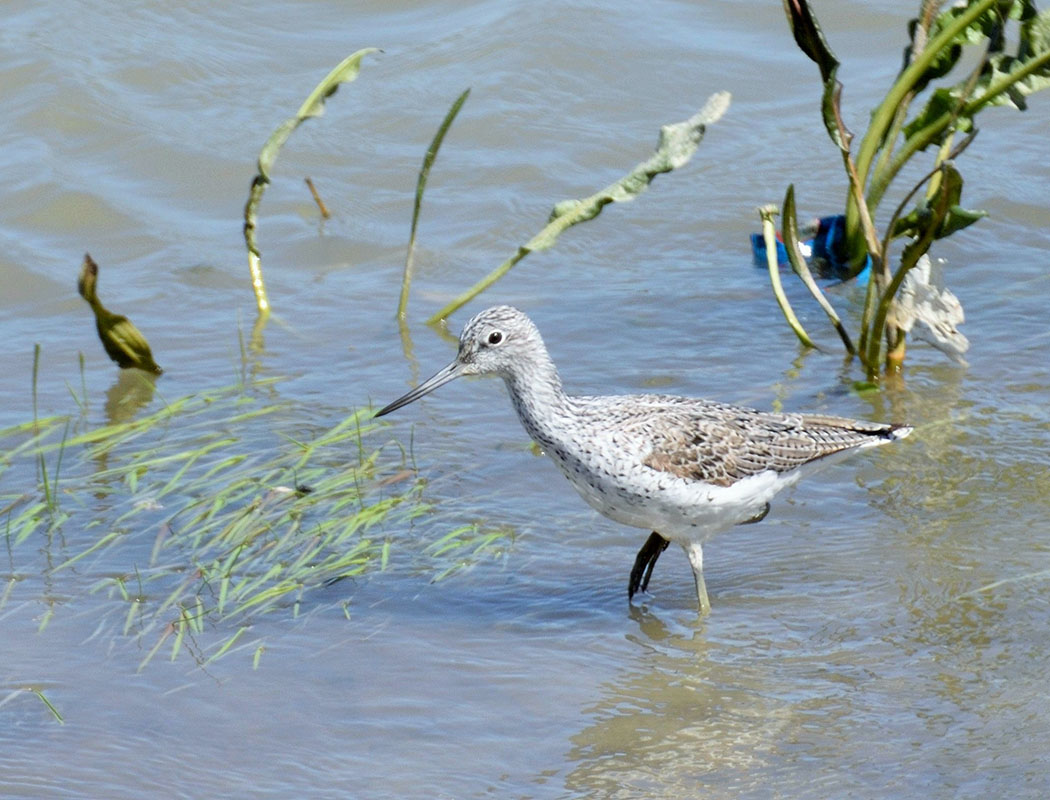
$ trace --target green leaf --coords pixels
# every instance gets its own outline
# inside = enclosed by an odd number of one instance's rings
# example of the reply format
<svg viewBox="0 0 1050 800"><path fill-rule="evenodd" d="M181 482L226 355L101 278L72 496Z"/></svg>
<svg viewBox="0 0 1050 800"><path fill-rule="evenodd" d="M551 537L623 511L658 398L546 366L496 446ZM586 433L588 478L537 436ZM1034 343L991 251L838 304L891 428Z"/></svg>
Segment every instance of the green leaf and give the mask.
<svg viewBox="0 0 1050 800"><path fill-rule="evenodd" d="M782 225L782 233L786 252L792 269L801 280L827 315L843 342L845 348L850 355L857 355L856 350L849 335L836 312L816 283L801 252L798 236L797 216L793 184L788 187L784 202Z"/></svg>
<svg viewBox="0 0 1050 800"><path fill-rule="evenodd" d="M840 63L832 52L806 0L783 0L783 5L795 40L801 50L818 65L822 80L826 85Z"/></svg>
<svg viewBox="0 0 1050 800"><path fill-rule="evenodd" d="M903 132L906 140L910 139L925 130L928 126L961 110L962 106L960 92L963 86L940 88L934 91L921 111L904 127ZM967 132L972 128L972 120L967 117L957 118L954 131ZM941 136L929 140L919 149L923 149L931 143L941 144L948 126L944 126Z"/></svg>
<svg viewBox="0 0 1050 800"><path fill-rule="evenodd" d="M853 135L844 123L841 113L841 100L842 84L836 79L837 69L837 64L831 71L828 77L825 81L821 107L824 124L831 139L843 153L849 153Z"/></svg>
<svg viewBox="0 0 1050 800"><path fill-rule="evenodd" d="M758 209L762 222L762 231L767 257L767 263L772 289L785 319L803 345L819 350L798 319L783 289L779 274L779 266L777 260L774 216L778 213L775 206L767 205ZM789 196L793 197L793 188L789 188Z"/></svg>
<svg viewBox="0 0 1050 800"><path fill-rule="evenodd" d="M324 101L336 92L340 84L352 82L359 75L361 60L365 56L378 51L378 48L365 48L355 52L341 62L316 86L297 111L295 116L284 121L271 135L264 145L258 157L258 173L268 182L270 178L270 172L283 145L292 132L306 119L321 116L324 112Z"/></svg>
<svg viewBox="0 0 1050 800"><path fill-rule="evenodd" d="M64 719L57 709L48 699L41 690L35 689L30 690L42 701L58 722L64 724Z"/></svg>
<svg viewBox="0 0 1050 800"><path fill-rule="evenodd" d="M78 281L78 291L91 307L95 315L98 335L107 354L121 368L136 368L159 375L163 371L154 360L147 340L127 317L111 312L102 305L97 296L98 264L86 253Z"/></svg>
<svg viewBox="0 0 1050 800"><path fill-rule="evenodd" d="M688 162L698 147L708 125L720 119L728 108L731 95L727 92L720 92L709 97L703 108L686 121L661 127L657 149L650 158L641 163L617 182L586 198L561 201L554 206L546 226L525 244L520 246L515 254L468 290L456 298L426 321L431 324L441 321L478 295L504 275L517 263L531 252L547 249L554 244L561 232L572 226L596 217L607 204L619 202L628 202L644 192L655 176L678 168Z"/></svg>
<svg viewBox="0 0 1050 800"><path fill-rule="evenodd" d="M943 225L949 211L950 200L961 192L962 179L950 164L941 164L939 188L929 200L929 213L911 241L902 251L900 264L885 288L881 292L868 334L866 363L871 371L879 360L880 343L886 333L891 308L895 305L900 288L909 271L915 267L921 257L926 254L932 242Z"/></svg>
<svg viewBox="0 0 1050 800"><path fill-rule="evenodd" d="M893 237L906 236L917 238L923 235L927 228L940 213L940 209L945 209L941 221L933 231L933 238L938 239L946 237L972 224L983 217L987 216L987 212L968 210L960 205L963 182L961 174L951 164L945 164L941 171L942 175L937 191L934 196L918 206L908 215L897 220L892 233Z"/></svg>
<svg viewBox="0 0 1050 800"><path fill-rule="evenodd" d="M1022 25L1021 36L1016 56L1000 52L990 57L972 88L966 79L950 87L940 88L932 94L926 105L904 129L905 139L911 141L911 151L923 150L931 144L940 145L951 132L958 131L965 132L971 130L973 116L986 105L1008 105L1022 111L1026 109L1026 96L1050 87L1050 10L1027 18Z"/></svg>
<svg viewBox="0 0 1050 800"><path fill-rule="evenodd" d="M257 165L258 172L253 178L245 207L243 232L248 253L250 276L260 316L268 314L270 307L261 268L261 256L255 235L258 209L273 166L282 147L292 132L305 120L323 114L325 100L333 94L341 84L355 80L360 70L360 63L364 56L378 51L378 48L364 48L353 53L337 65L314 89L302 104L294 116L281 123L265 142L258 156Z"/></svg>
<svg viewBox="0 0 1050 800"><path fill-rule="evenodd" d="M1003 26L1008 19L1017 19L1026 18L1036 11L1030 0L997 0L961 29L953 33L951 44L955 46L976 45L988 41L993 52L999 52L1004 48ZM943 31L952 28L957 20L967 15L975 3L971 2L955 3L934 18L930 32L930 38L935 37ZM945 57L943 49L929 67L934 70Z"/></svg>
<svg viewBox="0 0 1050 800"><path fill-rule="evenodd" d="M471 92L468 87L453 103L434 136L427 150L418 176L403 278L397 313L399 319L404 320L406 316L408 297L413 271L416 235L422 199L431 168L447 132Z"/></svg>
<svg viewBox="0 0 1050 800"><path fill-rule="evenodd" d="M958 205L951 205L943 222L935 235L936 239L944 238L972 224L982 218L988 216L988 212L981 210L974 210L966 209ZM903 236L916 236L924 227L930 216L930 212L927 206L921 206L912 211L908 216L900 219L894 227L892 238Z"/></svg>
<svg viewBox="0 0 1050 800"><path fill-rule="evenodd" d="M931 33L927 45L915 59L906 65L881 103L872 113L872 119L861 143L857 157L856 172L862 185L866 184L876 154L886 143L886 136L900 108L914 92L917 85L944 48L952 46L960 35L993 6L997 0L976 0L961 9L958 17L946 21L942 28ZM868 202L874 207L876 203L869 197Z"/></svg>
<svg viewBox="0 0 1050 800"><path fill-rule="evenodd" d="M924 45L918 49L929 59L925 70L914 79L913 90L916 94L924 90L929 83L948 74L956 65L963 52L964 45L982 43L990 37L1001 38L1001 19L997 9L989 8L959 30L953 32L949 41L935 51L929 51ZM909 21L908 30L911 43L906 49L902 73L910 66L912 53L916 51L916 35L921 35L928 39L933 39L947 29L951 29L958 19L969 13L969 4L954 5L934 18L928 32L923 32L918 18Z"/></svg>

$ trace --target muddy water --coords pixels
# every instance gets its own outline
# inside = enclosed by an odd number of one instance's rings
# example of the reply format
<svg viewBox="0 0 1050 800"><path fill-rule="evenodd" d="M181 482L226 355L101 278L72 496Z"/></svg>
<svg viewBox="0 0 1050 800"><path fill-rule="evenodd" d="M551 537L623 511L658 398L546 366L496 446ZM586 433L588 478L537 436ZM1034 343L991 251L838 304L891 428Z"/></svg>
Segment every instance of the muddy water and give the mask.
<svg viewBox="0 0 1050 800"><path fill-rule="evenodd" d="M532 256L451 323L492 302L512 302L534 315L571 390L587 394L651 389L918 424L909 441L833 467L783 499L764 522L728 533L706 549L713 614L697 623L685 559L669 550L642 605L626 602L626 574L644 535L598 518L526 443L497 382L463 381L396 415L380 438L409 442L434 513L393 530L387 571L308 594L298 612L255 620L266 653L234 652L203 669L188 655L137 670L147 644L123 633L90 565L56 582L44 557L50 543L29 541L4 553L0 577L16 584L0 612L0 734L0 795L32 797L932 797L1045 795L1050 717L1046 709L1050 484L1047 159L1047 97L1036 96L1027 115L993 109L962 164L968 204L992 216L939 248L974 345L965 369L916 344L902 386L861 398L848 389L859 374L832 355L800 354L746 248L759 204L778 201L793 181L803 215L826 213L842 205L841 168L819 122L816 71L792 46L778 3L489 3L7 4L0 32L0 336L0 428L32 418L32 344L40 343L39 414L77 414L82 351L89 426L115 416L106 398L122 391L73 284L85 249L102 265L101 296L137 320L166 370L146 408L237 380L252 321L240 216L259 146L333 64L361 46L385 49L288 142L263 203L259 234L275 313L251 362L257 374L288 378L274 390L305 418L336 420L362 405L391 399L450 359L454 349L421 321L536 233L555 200L591 194L649 155L659 125L688 118L712 91L731 90L734 104L683 171L659 177L646 195L567 233L553 250ZM815 4L842 66L849 123L857 130L897 66L904 22L914 2ZM412 358L405 359L393 319L418 163L447 106L468 85L473 92L438 156L424 206L411 311ZM442 581L419 548L469 521L512 531L508 546ZM34 464L22 462L0 475L5 493L37 486ZM321 224L301 178L311 175L335 214ZM42 690L66 721L55 719L25 686ZM848 313L860 298L842 289L832 299Z"/></svg>

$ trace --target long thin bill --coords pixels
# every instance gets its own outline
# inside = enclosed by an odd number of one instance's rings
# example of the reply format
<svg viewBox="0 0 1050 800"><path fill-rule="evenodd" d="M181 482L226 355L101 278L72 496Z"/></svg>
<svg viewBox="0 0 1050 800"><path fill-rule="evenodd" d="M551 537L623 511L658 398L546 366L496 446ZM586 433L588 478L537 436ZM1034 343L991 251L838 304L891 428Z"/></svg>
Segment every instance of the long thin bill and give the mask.
<svg viewBox="0 0 1050 800"><path fill-rule="evenodd" d="M417 387L378 411L375 416L380 417L396 410L418 399L460 376L462 372L462 367L458 361L454 361Z"/></svg>

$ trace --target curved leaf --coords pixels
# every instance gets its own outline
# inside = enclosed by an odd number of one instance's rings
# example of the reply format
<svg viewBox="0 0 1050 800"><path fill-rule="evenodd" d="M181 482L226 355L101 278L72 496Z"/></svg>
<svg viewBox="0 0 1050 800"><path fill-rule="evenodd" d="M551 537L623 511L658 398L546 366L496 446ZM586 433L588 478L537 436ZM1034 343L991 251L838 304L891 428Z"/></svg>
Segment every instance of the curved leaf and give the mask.
<svg viewBox="0 0 1050 800"><path fill-rule="evenodd" d="M788 187L784 202L782 225L782 231L785 249L792 269L801 280L825 312L843 342L845 348L850 355L857 355L856 350L849 335L836 312L816 283L801 252L798 235L797 217L793 184Z"/></svg>
<svg viewBox="0 0 1050 800"><path fill-rule="evenodd" d="M148 342L129 319L125 316L113 313L103 306L97 296L98 264L86 253L78 281L78 291L91 307L95 315L97 332L105 351L120 368L136 368L159 375L164 371L154 361Z"/></svg>
<svg viewBox="0 0 1050 800"><path fill-rule="evenodd" d="M773 291L779 306L787 322L803 345L819 350L798 319L783 289L779 274L776 251L775 225L773 218L777 213L776 206L768 205L758 209L762 222L762 231L767 257L767 265Z"/></svg>
<svg viewBox="0 0 1050 800"><path fill-rule="evenodd" d="M826 84L840 63L832 52L813 13L805 0L783 0L783 5L795 40L801 50L818 65L822 79Z"/></svg>
<svg viewBox="0 0 1050 800"><path fill-rule="evenodd" d="M906 235L914 238L921 236L935 215L935 210L945 204L947 209L940 223L933 232L933 239L943 238L972 224L983 217L987 216L987 212L967 210L960 205L963 182L962 176L954 166L945 163L941 171L942 176L938 185L937 193L923 204L916 207L911 213L897 220L893 227L892 237Z"/></svg>
<svg viewBox="0 0 1050 800"><path fill-rule="evenodd" d="M355 81L360 69L360 63L364 56L378 51L378 48L364 48L353 53L337 65L314 89L302 104L295 115L282 122L264 143L257 160L257 173L253 178L245 208L243 232L248 253L250 274L258 310L263 315L268 314L270 307L261 270L261 255L255 238L257 210L266 186L270 181L270 172L282 147L292 132L305 120L323 114L325 100L335 92L340 84Z"/></svg>
<svg viewBox="0 0 1050 800"><path fill-rule="evenodd" d="M349 56L333 69L313 90L300 107L294 116L281 123L268 139L261 150L258 159L258 171L267 182L270 178L270 171L283 145L292 132L305 120L324 114L324 101L336 92L340 84L351 82L358 77L362 57L378 51L378 47L360 49Z"/></svg>
<svg viewBox="0 0 1050 800"><path fill-rule="evenodd" d="M413 272L416 235L423 195L430 172L446 133L468 97L471 91L468 87L453 103L434 136L426 152L418 177L404 271L397 313L398 319L405 320L409 289Z"/></svg>
<svg viewBox="0 0 1050 800"><path fill-rule="evenodd" d="M731 95L727 92L720 92L709 97L703 108L686 121L661 127L658 147L651 157L637 166L617 182L586 198L562 201L556 204L545 227L502 264L427 320L428 324L439 322L477 296L509 271L513 266L530 253L551 247L562 231L574 225L594 218L610 203L630 201L643 192L657 175L677 168L688 162L698 147L707 125L719 120L729 107Z"/></svg>

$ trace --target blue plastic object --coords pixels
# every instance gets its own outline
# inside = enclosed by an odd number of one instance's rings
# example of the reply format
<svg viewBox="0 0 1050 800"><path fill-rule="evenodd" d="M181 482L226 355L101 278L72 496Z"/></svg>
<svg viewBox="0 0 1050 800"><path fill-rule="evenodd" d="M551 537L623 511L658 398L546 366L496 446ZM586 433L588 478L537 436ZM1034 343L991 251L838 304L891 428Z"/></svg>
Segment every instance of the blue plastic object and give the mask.
<svg viewBox="0 0 1050 800"><path fill-rule="evenodd" d="M800 248L812 272L818 277L825 279L847 280L850 276L845 252L845 217L840 214L821 218L800 230ZM762 234L752 233L751 238L755 266L767 267L767 259L765 243ZM788 266L787 252L783 243L782 234L778 231L776 245L778 265ZM870 256L865 267L854 279L861 285L866 284L870 273Z"/></svg>

